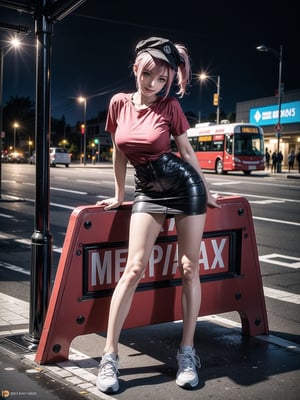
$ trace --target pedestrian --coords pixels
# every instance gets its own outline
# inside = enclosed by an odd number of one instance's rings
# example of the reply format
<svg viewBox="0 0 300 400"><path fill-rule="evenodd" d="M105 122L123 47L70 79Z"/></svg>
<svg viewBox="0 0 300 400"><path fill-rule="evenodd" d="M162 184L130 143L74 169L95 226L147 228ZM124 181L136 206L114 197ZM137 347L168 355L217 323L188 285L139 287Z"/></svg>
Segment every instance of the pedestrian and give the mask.
<svg viewBox="0 0 300 400"><path fill-rule="evenodd" d="M267 170L269 170L270 164L270 155L268 149L269 148L266 148L265 155L265 161Z"/></svg>
<svg viewBox="0 0 300 400"><path fill-rule="evenodd" d="M277 161L277 172L281 173L282 171L283 153L282 155L281 149L278 154Z"/></svg>
<svg viewBox="0 0 300 400"><path fill-rule="evenodd" d="M274 174L277 170L277 164L278 158L277 153L275 150L272 154L272 161L271 172L274 172Z"/></svg>
<svg viewBox="0 0 300 400"><path fill-rule="evenodd" d="M300 174L300 150L299 148L297 155L296 154L296 159L298 163L298 171Z"/></svg>
<svg viewBox="0 0 300 400"><path fill-rule="evenodd" d="M289 152L288 157L288 163L289 173L292 169L293 170L294 167L295 153L293 149Z"/></svg>
<svg viewBox="0 0 300 400"><path fill-rule="evenodd" d="M176 225L178 250L178 266L182 279L182 302L183 334L177 354L178 370L176 377L177 385L184 388L195 388L198 384L197 367L200 367L200 360L194 349L194 335L201 302L201 292L199 276L199 251L204 228L207 206L220 207L215 198L209 192L206 181L186 134L189 125L177 98L168 95L175 80L178 86L177 96L182 97L186 93L191 76L190 61L186 47L163 38L151 37L138 43L135 50L136 56L133 66L137 90L133 93L120 93L113 96L110 102L106 124L106 130L111 133L113 144L113 161L115 177L115 197L97 203L105 206L104 211L118 208L124 200L126 165L129 160L135 170L135 195L132 208L129 233L128 252L126 267L113 293L109 312L107 336L97 378L97 387L101 392L112 393L119 390L118 373L118 343L123 324L130 309L135 290L144 274L152 249L166 218L174 216ZM180 157L172 153L170 139L171 135L175 138Z"/></svg>

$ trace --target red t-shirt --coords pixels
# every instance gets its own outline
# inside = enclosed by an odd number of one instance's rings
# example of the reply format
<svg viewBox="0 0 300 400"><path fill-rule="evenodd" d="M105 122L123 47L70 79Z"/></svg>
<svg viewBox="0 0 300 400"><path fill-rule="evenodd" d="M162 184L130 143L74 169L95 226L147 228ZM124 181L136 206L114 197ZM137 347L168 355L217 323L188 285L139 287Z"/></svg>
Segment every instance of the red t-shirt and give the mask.
<svg viewBox="0 0 300 400"><path fill-rule="evenodd" d="M136 110L131 100L132 94L126 93L120 93L113 96L110 102L105 129L111 133L115 133L115 142L119 149L125 154L132 165L137 166L154 160L164 153L170 152L171 148L170 135L177 136L185 133L190 126L177 99L173 97L169 97L165 99L160 98L146 109Z"/></svg>

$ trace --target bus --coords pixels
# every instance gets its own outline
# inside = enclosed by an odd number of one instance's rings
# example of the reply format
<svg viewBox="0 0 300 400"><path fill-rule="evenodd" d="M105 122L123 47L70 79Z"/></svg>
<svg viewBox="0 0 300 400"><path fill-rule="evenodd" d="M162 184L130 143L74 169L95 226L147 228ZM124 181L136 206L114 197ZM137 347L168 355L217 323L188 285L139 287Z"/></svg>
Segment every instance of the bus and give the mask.
<svg viewBox="0 0 300 400"><path fill-rule="evenodd" d="M218 124L205 123L203 124L198 124L193 128L188 129L187 133L191 144L196 153L201 168L206 169L213 170L218 174L223 174L229 171L243 171L244 174L250 175L252 171L259 171L264 170L264 134L262 128L258 125L246 123L226 123Z"/></svg>

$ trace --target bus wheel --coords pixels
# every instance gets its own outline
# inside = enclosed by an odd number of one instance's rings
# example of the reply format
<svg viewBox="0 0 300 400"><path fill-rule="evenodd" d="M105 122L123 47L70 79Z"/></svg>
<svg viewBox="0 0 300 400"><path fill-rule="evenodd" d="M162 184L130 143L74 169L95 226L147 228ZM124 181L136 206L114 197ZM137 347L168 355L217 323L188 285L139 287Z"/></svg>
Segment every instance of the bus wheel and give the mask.
<svg viewBox="0 0 300 400"><path fill-rule="evenodd" d="M217 160L215 167L215 172L218 174L223 174L223 164L221 160Z"/></svg>

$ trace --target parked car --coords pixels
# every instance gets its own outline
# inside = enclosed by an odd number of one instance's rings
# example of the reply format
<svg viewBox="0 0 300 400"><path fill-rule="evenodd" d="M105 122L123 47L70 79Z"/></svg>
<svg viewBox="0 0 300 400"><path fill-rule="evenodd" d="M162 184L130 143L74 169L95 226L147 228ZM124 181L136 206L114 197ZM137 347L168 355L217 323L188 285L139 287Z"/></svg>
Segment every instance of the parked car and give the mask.
<svg viewBox="0 0 300 400"><path fill-rule="evenodd" d="M7 154L3 157L3 161L5 162L12 163L22 163L26 162L26 160L24 154L20 151L14 151Z"/></svg>
<svg viewBox="0 0 300 400"><path fill-rule="evenodd" d="M68 168L71 160L71 157L67 150L63 148L59 147L51 147L50 150L50 166L54 167L59 164L62 164L66 166Z"/></svg>
<svg viewBox="0 0 300 400"><path fill-rule="evenodd" d="M49 160L50 166L54 167L59 164L64 165L68 168L71 161L71 156L66 149L59 147L51 147L50 149ZM35 164L36 162L36 153L34 152L30 158L29 160L30 164Z"/></svg>

